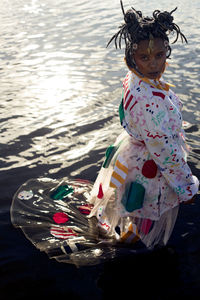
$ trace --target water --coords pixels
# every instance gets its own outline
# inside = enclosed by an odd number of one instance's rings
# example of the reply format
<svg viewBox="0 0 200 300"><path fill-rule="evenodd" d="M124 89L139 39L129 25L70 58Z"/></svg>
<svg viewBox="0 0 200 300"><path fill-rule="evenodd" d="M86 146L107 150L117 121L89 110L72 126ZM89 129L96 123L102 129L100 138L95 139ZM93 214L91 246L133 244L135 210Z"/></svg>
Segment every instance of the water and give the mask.
<svg viewBox="0 0 200 300"><path fill-rule="evenodd" d="M123 50L115 50L113 45L106 49L106 44L122 21L122 16L119 1L91 1L77 0L72 1L52 0L1 0L0 30L1 34L0 47L0 89L1 95L0 126L0 183L1 193L0 224L2 228L0 235L0 267L3 272L0 283L0 290L8 297L12 285L16 290L16 298L25 295L29 296L35 292L34 285L45 294L54 292L70 296L76 295L80 299L98 299L101 295L101 289L94 283L99 274L99 269L76 270L73 266L62 265L49 260L29 243L20 232L13 228L10 222L9 211L13 195L19 186L28 179L41 176L60 178L67 176L85 178L94 181L103 160L105 150L114 140L120 131L117 109L121 95L121 82L127 71L123 61ZM186 129L188 142L193 148L189 160L190 165L195 175L199 176L200 138L199 120L200 94L199 76L200 58L199 24L200 2L196 0L191 3L185 0L171 1L132 1L126 0L123 5L128 9L131 5L149 15L154 9L171 10L178 5L178 10L174 13L175 19L188 39L189 45L178 43L174 45L169 67L163 77L175 85L174 89L184 103L183 118L189 123ZM200 250L199 235L199 203L182 208L171 242L182 253L179 257L180 280L181 284L176 291L181 293L184 285L184 292L197 294L200 278L198 255ZM79 291L75 288L79 285Z"/></svg>

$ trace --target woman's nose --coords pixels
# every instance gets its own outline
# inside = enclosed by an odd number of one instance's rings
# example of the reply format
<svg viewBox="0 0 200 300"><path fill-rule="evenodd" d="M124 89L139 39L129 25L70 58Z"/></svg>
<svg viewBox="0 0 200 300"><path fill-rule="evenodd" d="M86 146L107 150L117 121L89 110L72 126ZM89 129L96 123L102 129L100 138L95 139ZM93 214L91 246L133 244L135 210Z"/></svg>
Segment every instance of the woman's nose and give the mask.
<svg viewBox="0 0 200 300"><path fill-rule="evenodd" d="M152 58L149 63L150 68L156 68L157 64L156 59L154 58Z"/></svg>

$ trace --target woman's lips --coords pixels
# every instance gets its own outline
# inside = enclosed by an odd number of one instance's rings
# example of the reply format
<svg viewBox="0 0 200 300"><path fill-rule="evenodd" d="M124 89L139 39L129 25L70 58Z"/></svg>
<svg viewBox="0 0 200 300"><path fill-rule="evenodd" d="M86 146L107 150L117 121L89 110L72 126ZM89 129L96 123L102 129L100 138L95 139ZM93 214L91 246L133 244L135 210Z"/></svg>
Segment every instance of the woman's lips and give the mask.
<svg viewBox="0 0 200 300"><path fill-rule="evenodd" d="M151 72L147 74L151 75L150 76L154 77L158 77L159 76L159 72Z"/></svg>

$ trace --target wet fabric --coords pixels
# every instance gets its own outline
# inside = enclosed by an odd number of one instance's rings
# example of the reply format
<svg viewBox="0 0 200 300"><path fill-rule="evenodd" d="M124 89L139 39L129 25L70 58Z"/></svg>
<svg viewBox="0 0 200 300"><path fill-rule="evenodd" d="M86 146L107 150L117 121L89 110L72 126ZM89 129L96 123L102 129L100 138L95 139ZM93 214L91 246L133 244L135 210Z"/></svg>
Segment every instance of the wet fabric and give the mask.
<svg viewBox="0 0 200 300"><path fill-rule="evenodd" d="M67 179L58 181L47 178L42 178L38 179L31 179L21 186L14 196L11 209L11 220L14 226L20 228L28 239L32 242L35 247L44 252L51 258L55 258L58 262L75 264L77 266L95 265L117 257L131 253L136 253L144 250L145 245L142 243L137 248L135 243L139 241L143 234L144 242L146 236L147 246L151 248L152 240L155 244L159 244L161 235L163 238L163 245L166 243L173 227L178 210L165 216L156 223L158 226L154 227L151 220L144 220L132 217L124 218L120 225L116 227L112 234L105 218L102 223L100 222L104 217L103 209L98 209L99 214L98 218L91 216L91 211L94 206L88 202L89 194L92 188L92 184L88 181L82 180L71 180ZM167 221L169 232L163 232L163 227ZM155 228L160 231L155 236L160 236L154 242L155 233ZM101 196L101 193L97 195Z"/></svg>
<svg viewBox="0 0 200 300"><path fill-rule="evenodd" d="M27 238L41 251L45 251L50 258L55 258L58 262L72 263L78 266L96 264L114 256L115 249L110 247L111 241L104 241L104 237L100 236L95 218L87 218L93 206L87 202L89 192L90 192L92 185L89 181L81 180L54 180L47 178L41 178L39 179L31 179L21 186L14 196L11 209L11 220L14 226L21 228Z"/></svg>

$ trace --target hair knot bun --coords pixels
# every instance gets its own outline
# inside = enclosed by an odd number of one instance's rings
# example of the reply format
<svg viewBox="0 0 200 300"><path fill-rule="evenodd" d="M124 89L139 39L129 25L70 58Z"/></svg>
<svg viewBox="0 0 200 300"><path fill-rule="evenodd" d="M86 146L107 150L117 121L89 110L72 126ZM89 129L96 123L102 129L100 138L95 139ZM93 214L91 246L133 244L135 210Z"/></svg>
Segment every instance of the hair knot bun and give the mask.
<svg viewBox="0 0 200 300"><path fill-rule="evenodd" d="M159 11L159 10L155 10L157 11L154 11L153 16L155 20L155 22L156 22L161 26L164 31L173 30L174 23L173 22L174 19L172 15L170 14L173 12L170 13L166 11L162 12Z"/></svg>
<svg viewBox="0 0 200 300"><path fill-rule="evenodd" d="M142 16L141 12L136 12L135 10L131 9L129 9L129 11L128 9L124 15L124 19L126 26L127 24L127 29L130 34L131 34L136 31L139 27L139 26Z"/></svg>
<svg viewBox="0 0 200 300"><path fill-rule="evenodd" d="M168 36L171 34L176 34L175 39L172 43L176 43L179 37L181 38L182 42L187 42L187 39L181 31L178 25L174 23L174 19L172 15L173 12L176 11L177 7L170 12L164 11L163 13L159 10L155 10L152 17L143 17L142 12L140 11L136 11L133 7L125 12L123 5L122 0L120 0L122 10L124 18L124 24L120 25L118 31L112 37L108 42L107 46L114 40L116 49L118 47L121 48L121 42L124 41L126 47L125 52L126 54L128 50L132 51L133 44L138 44L140 41L149 39L151 35L155 38L160 38L164 41L169 41ZM170 46L167 47L171 50Z"/></svg>

